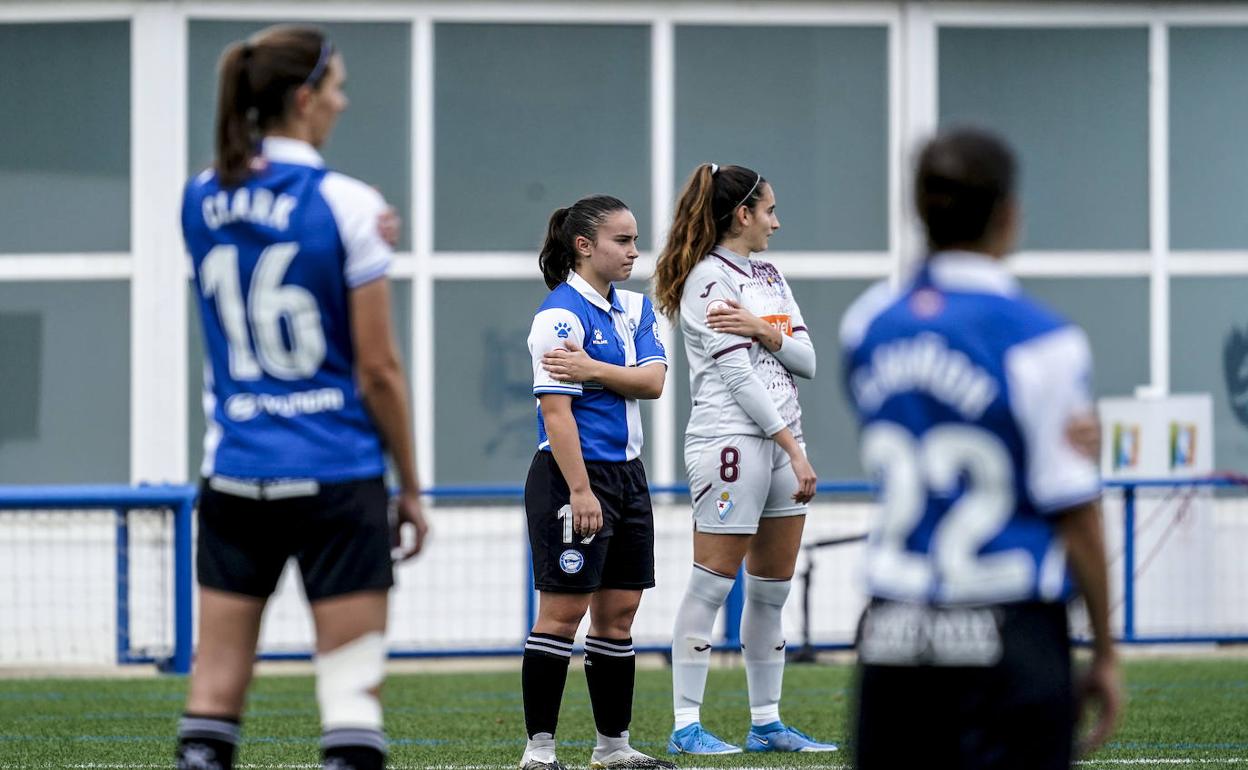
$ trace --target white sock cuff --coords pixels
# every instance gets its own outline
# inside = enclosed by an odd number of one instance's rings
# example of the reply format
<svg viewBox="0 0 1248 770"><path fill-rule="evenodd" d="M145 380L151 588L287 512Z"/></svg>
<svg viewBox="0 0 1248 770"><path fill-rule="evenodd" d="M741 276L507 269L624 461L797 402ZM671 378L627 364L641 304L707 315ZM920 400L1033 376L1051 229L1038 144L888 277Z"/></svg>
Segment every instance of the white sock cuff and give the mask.
<svg viewBox="0 0 1248 770"><path fill-rule="evenodd" d="M745 576L745 593L747 601L754 601L778 607L783 607L790 593L792 583L792 579L778 579L758 577L747 572Z"/></svg>
<svg viewBox="0 0 1248 770"><path fill-rule="evenodd" d="M691 571L691 575L687 590L688 594L716 607L721 607L732 589L735 579L720 574L695 563Z"/></svg>

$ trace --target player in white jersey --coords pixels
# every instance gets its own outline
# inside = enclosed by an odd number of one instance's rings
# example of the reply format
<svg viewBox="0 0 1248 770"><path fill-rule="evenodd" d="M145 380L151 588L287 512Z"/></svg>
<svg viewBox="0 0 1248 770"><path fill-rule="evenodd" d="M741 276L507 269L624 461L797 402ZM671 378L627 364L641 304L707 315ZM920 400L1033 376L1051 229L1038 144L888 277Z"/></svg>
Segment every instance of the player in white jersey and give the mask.
<svg viewBox="0 0 1248 770"><path fill-rule="evenodd" d="M1071 766L1079 695L1102 706L1085 749L1106 739L1120 709L1118 674L1109 628L1106 565L1100 522L1100 485L1093 459L1097 441L1089 434L1091 354L1083 331L1026 295L1001 263L1016 241L1019 220L1013 154L1002 141L981 131L960 128L938 136L923 149L914 186L917 208L927 231L929 254L898 290L879 284L850 306L842 325L846 387L862 428L863 466L881 480L881 511L867 546L865 569L871 601L860 624L857 643L860 662L855 744L857 768L956 767L971 770L1062 770ZM1077 693L1072 674L1066 603L1077 591L1085 600L1092 631L1092 661Z"/></svg>
<svg viewBox="0 0 1248 770"><path fill-rule="evenodd" d="M675 623L673 646L674 729L668 747L670 753L726 754L742 749L713 735L701 725L701 708L712 647L712 627L744 559L746 602L741 624L741 643L746 670L752 721L744 745L750 751L836 751L835 744L819 742L782 722L779 711L786 648L781 615L788 596L809 502L817 481L802 444L801 413L794 377L814 378L816 354L790 286L775 266L750 255L764 251L778 226L773 187L758 173L745 167L704 164L694 171L680 197L670 234L655 267L656 304L668 317L678 317L690 366L693 406L685 437L685 460L693 502L694 565Z"/></svg>
<svg viewBox="0 0 1248 770"><path fill-rule="evenodd" d="M271 27L227 49L221 60L214 168L195 177L186 187L181 222L194 273L205 343L207 434L200 500L197 564L200 615L197 655L179 735L177 766L182 770L228 770L233 766L264 608L288 559L297 559L316 630L316 671L323 765L334 770L381 770L387 749L378 692L383 677L388 590L394 584L383 451L389 453L399 482L398 519L416 532L403 558L418 552L426 532L415 468L405 384L392 334L387 274L392 252L378 225L388 210L379 193L359 181L326 169L318 152L345 106L345 64L330 41L314 27Z"/></svg>

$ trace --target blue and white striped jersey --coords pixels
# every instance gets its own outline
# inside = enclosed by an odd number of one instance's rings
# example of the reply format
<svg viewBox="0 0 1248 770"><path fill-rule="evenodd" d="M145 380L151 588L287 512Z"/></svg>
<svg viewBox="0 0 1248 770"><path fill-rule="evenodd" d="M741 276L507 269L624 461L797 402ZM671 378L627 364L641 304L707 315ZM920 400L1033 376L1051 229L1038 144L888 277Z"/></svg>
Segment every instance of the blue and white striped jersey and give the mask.
<svg viewBox="0 0 1248 770"><path fill-rule="evenodd" d="M308 478L323 481L344 481L382 475L384 466L380 437L357 393L348 304L349 290L385 276L392 252L378 233L378 217L386 206L379 193L360 181L326 169L319 154L309 144L291 139L267 137L254 174L238 188L222 189L211 169L194 178L185 189L182 216L183 233L192 262L205 343L205 409L207 425L202 473L249 479Z"/></svg>
<svg viewBox="0 0 1248 770"><path fill-rule="evenodd" d="M883 512L870 534L866 562L868 593L878 598L946 605L991 604L1028 600L1063 601L1071 594L1064 549L1052 515L1100 496L1096 466L1070 446L1064 434L1070 417L1090 410L1090 349L1083 331L1022 294L1017 283L998 262L981 255L951 252L935 255L900 292L879 284L860 297L846 314L842 327L846 386L862 428L861 448L864 467L882 482Z"/></svg>
<svg viewBox="0 0 1248 770"><path fill-rule="evenodd" d="M573 396L572 407L585 460L620 462L639 458L643 440L641 416L637 400L623 397L594 382L570 383L553 380L541 365L542 355L551 350L564 347L564 340L572 339L593 358L616 366L643 366L667 363L651 301L645 295L612 287L609 300L604 298L582 277L572 271L567 281L553 289L535 314L528 339L533 368L534 394L557 393ZM539 402L537 410L538 449L551 450Z"/></svg>

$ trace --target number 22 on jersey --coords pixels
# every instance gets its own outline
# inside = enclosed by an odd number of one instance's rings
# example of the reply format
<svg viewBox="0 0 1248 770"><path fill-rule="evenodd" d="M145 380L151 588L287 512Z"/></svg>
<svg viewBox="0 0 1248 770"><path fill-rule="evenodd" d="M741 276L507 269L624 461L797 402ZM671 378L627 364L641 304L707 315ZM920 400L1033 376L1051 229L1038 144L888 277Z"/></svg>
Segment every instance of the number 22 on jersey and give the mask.
<svg viewBox="0 0 1248 770"><path fill-rule="evenodd" d="M1013 466L1007 449L998 437L980 428L963 424L945 424L932 427L919 439L896 423L882 421L871 424L862 435L863 466L883 482L882 519L872 535L867 577L877 591L896 599L956 604L986 602L1028 595L1035 576L1033 557L1024 549L1010 549L980 555L982 547L1002 532L1015 512L1016 500ZM909 549L906 543L920 525L932 499L956 497L935 524L925 554Z"/></svg>
<svg viewBox="0 0 1248 770"><path fill-rule="evenodd" d="M318 371L326 356L326 341L322 327L320 310L312 293L303 287L281 283L298 250L298 243L273 243L262 251L256 265L245 303L242 293L237 246L226 244L214 246L205 257L200 268L200 280L205 298L215 298L218 315L228 341L230 375L237 381L257 380L265 373L278 379L289 380L308 378ZM283 337L283 319L289 336L289 347Z"/></svg>

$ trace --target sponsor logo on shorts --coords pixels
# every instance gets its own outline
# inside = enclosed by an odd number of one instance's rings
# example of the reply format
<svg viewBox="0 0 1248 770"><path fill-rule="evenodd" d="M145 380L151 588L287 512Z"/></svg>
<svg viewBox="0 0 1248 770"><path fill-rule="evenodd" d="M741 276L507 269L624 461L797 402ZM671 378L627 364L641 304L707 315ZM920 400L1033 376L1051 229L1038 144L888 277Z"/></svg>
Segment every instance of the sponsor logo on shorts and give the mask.
<svg viewBox="0 0 1248 770"><path fill-rule="evenodd" d="M575 574L580 572L584 565L584 558L581 553L573 549L567 549L559 556L559 563L561 570L568 574Z"/></svg>
<svg viewBox="0 0 1248 770"><path fill-rule="evenodd" d="M731 501L729 492L723 491L715 502L720 521L724 520L734 507L735 503Z"/></svg>

